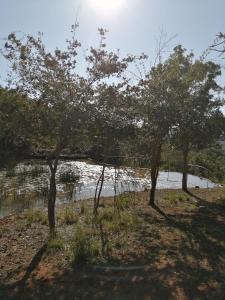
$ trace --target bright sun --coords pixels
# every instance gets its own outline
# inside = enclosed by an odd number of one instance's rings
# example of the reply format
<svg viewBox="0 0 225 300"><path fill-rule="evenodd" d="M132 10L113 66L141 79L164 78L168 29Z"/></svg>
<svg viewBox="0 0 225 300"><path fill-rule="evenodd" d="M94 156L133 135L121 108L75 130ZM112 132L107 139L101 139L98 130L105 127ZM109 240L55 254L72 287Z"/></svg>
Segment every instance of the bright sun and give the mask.
<svg viewBox="0 0 225 300"><path fill-rule="evenodd" d="M88 1L94 9L103 12L110 12L121 9L124 5L126 1L127 0L88 0Z"/></svg>

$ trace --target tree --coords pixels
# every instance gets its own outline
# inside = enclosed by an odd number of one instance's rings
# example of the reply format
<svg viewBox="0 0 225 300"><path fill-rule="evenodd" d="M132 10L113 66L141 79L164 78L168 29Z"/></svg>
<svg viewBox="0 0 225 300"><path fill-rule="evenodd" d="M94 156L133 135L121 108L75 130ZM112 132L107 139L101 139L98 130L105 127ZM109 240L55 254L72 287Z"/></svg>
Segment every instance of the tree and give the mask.
<svg viewBox="0 0 225 300"><path fill-rule="evenodd" d="M219 53L222 57L225 52L225 33L220 32L217 36L217 37L213 43L208 49L208 51L214 51Z"/></svg>
<svg viewBox="0 0 225 300"><path fill-rule="evenodd" d="M139 100L139 106L142 137L142 144L145 150L146 155L149 157L151 170L151 187L149 205L154 206L155 200L155 194L161 158L162 147L168 136L171 129L174 125L176 121L174 113L175 99L173 92L170 88L171 79L173 74L170 61L166 61L165 63L160 63L155 67L152 68L146 80L140 83L141 85L141 97Z"/></svg>
<svg viewBox="0 0 225 300"><path fill-rule="evenodd" d="M126 95L125 90L126 83L121 78L120 83L103 83L97 87L96 97L91 108L91 116L89 123L92 141L92 148L90 152L92 158L94 158L97 162L102 164L103 168L102 173L97 183L94 205L94 212L97 213L102 188L104 181L104 172L107 164L113 165L115 168L119 166L123 163L123 154L122 152L124 140L132 133L132 125L133 119L129 112L129 102Z"/></svg>
<svg viewBox="0 0 225 300"><path fill-rule="evenodd" d="M83 134L85 123L89 116L88 111L94 97L95 86L97 86L101 80L105 80L113 75L118 76L127 66L127 59L120 59L118 55L105 50L105 37L106 31L102 29L99 30L100 36L100 46L96 49L91 47L85 58L87 65L85 76L80 76L77 70L77 61L79 57L80 42L75 39L75 34L76 26L72 26L73 37L67 42L65 51L57 49L53 52L49 52L43 43L41 33L37 38L27 35L20 39L13 33L9 35L3 52L5 58L10 62L14 79L11 77L9 82L19 90L26 94L32 102L32 111L33 123L31 124L33 131L33 147L46 150L46 158L50 171L50 184L48 204L48 216L50 233L51 237L55 235L55 212L56 190L56 174L60 155L65 148L74 140L74 136L78 137L76 140Z"/></svg>
<svg viewBox="0 0 225 300"><path fill-rule="evenodd" d="M222 102L214 96L220 89L216 82L216 77L220 75L220 66L210 62L204 62L199 60L193 61L193 53L186 55L185 50L181 46L177 46L170 58L172 64L176 75L176 80L173 82L171 87L176 91L175 95L176 101L175 112L177 116L177 122L171 131L172 141L176 149L182 151L183 157L183 168L182 189L187 192L187 180L189 156L190 151L206 147L213 141L218 138L222 131L223 114L220 110Z"/></svg>
<svg viewBox="0 0 225 300"><path fill-rule="evenodd" d="M27 116L28 108L26 100L22 95L15 91L4 88L0 88L0 166L4 165L10 160L14 159L18 159L21 154L27 152L29 148L29 132L28 121Z"/></svg>

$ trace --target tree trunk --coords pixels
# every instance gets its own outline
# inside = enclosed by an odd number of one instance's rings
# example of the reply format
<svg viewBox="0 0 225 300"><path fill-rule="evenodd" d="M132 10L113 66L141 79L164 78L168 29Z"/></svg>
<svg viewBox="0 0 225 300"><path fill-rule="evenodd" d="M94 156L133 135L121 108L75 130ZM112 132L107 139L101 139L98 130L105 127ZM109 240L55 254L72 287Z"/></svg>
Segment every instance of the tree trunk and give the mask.
<svg viewBox="0 0 225 300"><path fill-rule="evenodd" d="M55 210L56 192L56 177L55 179L57 168L58 162L55 161L53 167L51 162L49 162L50 172L51 172L50 181L50 186L48 202L48 215L49 229L50 237L53 238L54 238L56 234L55 229Z"/></svg>
<svg viewBox="0 0 225 300"><path fill-rule="evenodd" d="M187 185L188 173L188 151L186 150L184 151L183 152L183 169L182 184L182 190L186 192L188 191Z"/></svg>
<svg viewBox="0 0 225 300"><path fill-rule="evenodd" d="M157 166L153 166L151 169L151 182L150 199L149 204L150 206L154 206L155 204L155 194L157 182L158 174L158 168Z"/></svg>
<svg viewBox="0 0 225 300"><path fill-rule="evenodd" d="M151 187L150 194L149 205L153 207L155 206L155 195L157 182L159 170L161 155L161 145L159 145L155 150L153 154L151 166Z"/></svg>
<svg viewBox="0 0 225 300"><path fill-rule="evenodd" d="M103 167L102 172L98 180L96 187L94 201L94 215L97 215L98 214L98 210L100 201L101 194L104 182L105 166L104 164ZM98 191L98 189L100 183L100 187Z"/></svg>

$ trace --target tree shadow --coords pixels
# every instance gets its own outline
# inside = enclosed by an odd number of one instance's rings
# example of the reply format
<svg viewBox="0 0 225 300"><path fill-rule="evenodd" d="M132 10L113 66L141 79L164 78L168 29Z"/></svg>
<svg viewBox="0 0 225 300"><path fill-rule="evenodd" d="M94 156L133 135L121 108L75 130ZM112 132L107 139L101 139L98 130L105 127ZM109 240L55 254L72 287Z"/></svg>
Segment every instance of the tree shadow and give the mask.
<svg viewBox="0 0 225 300"><path fill-rule="evenodd" d="M76 268L68 268L62 272L58 271L51 279L32 277L32 284L26 284L31 278L32 273L40 262L46 248L46 244L41 248L32 260L23 278L16 285L20 289L13 298L12 290L15 286L0 286L0 299L27 300L51 299L70 300L102 299L107 300L143 300L148 299L159 300L163 299L220 300L225 300L225 218L225 207L221 205L201 199L204 209L197 205L189 214L182 208L175 211L175 207L161 209L157 206L152 209L147 208L141 214L144 226L148 226L148 230L144 227L137 231L137 240L147 249L145 258L141 262L137 259L132 263L136 266L143 264L143 269L130 270L95 270L90 267ZM171 217L170 211L174 211Z"/></svg>
<svg viewBox="0 0 225 300"><path fill-rule="evenodd" d="M190 196L197 200L198 200L199 204L205 204L206 203L205 199L202 198L193 193L192 191L188 190L185 192Z"/></svg>
<svg viewBox="0 0 225 300"><path fill-rule="evenodd" d="M30 277L33 271L36 269L40 262L47 248L47 243L45 243L38 251L32 259L24 275L20 281L16 284L17 288L17 291L15 296L13 296L13 300L14 299L22 300L27 298L24 298L25 288L26 290L26 284Z"/></svg>
<svg viewBox="0 0 225 300"><path fill-rule="evenodd" d="M152 261L153 267L157 261L157 265L163 264L160 268L160 272L163 277L162 282L165 284L173 279L174 290L178 289L182 291L182 295L173 297L176 299L212 299L225 300L225 233L225 206L217 203L210 202L191 193L188 194L199 201L191 213L186 213L185 210L177 210L175 216L168 218L168 214L164 212L159 208L154 208L158 213L165 218L164 220L148 214L144 215L145 221L149 222L154 238L157 231L159 244L156 239L148 246L149 252L153 256ZM141 243L145 242L140 235ZM161 256L162 260L159 264L160 258Z"/></svg>
<svg viewBox="0 0 225 300"><path fill-rule="evenodd" d="M159 205L158 207L155 203L154 205L149 206L153 209L166 219L166 220L171 221L172 220L171 217L170 217L163 211L159 208Z"/></svg>

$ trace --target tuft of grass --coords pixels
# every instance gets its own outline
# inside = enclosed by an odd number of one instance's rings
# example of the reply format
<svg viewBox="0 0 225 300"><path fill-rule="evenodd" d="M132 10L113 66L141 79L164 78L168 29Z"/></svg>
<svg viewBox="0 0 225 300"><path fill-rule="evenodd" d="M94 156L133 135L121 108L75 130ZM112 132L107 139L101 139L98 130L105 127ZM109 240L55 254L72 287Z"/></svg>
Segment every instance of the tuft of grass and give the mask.
<svg viewBox="0 0 225 300"><path fill-rule="evenodd" d="M80 214L83 215L87 213L88 209L86 204L83 200L80 205Z"/></svg>
<svg viewBox="0 0 225 300"><path fill-rule="evenodd" d="M180 202L184 202L189 200L189 197L183 192L179 192L176 191L172 192L168 192L164 197L164 199L172 205L177 204Z"/></svg>
<svg viewBox="0 0 225 300"><path fill-rule="evenodd" d="M10 230L7 228L3 228L5 227L1 228L0 229L0 238L2 238L6 236L10 233Z"/></svg>
<svg viewBox="0 0 225 300"><path fill-rule="evenodd" d="M6 171L6 175L4 176L11 178L11 177L15 177L16 175L15 168L8 168Z"/></svg>
<svg viewBox="0 0 225 300"><path fill-rule="evenodd" d="M25 213L25 214L27 221L27 223L31 225L33 223L41 223L42 225L46 225L48 222L47 214L44 210L30 209Z"/></svg>
<svg viewBox="0 0 225 300"><path fill-rule="evenodd" d="M132 203L132 202L131 198L125 195L121 195L117 198L116 202L116 206L119 211L123 211L129 209L131 207Z"/></svg>
<svg viewBox="0 0 225 300"><path fill-rule="evenodd" d="M137 216L133 213L129 211L125 211L119 212L111 207L108 207L101 211L94 221L95 221L96 224L100 224L104 225L105 229L110 232L117 232L121 230L130 230L134 229L138 226L139 222L139 220Z"/></svg>
<svg viewBox="0 0 225 300"><path fill-rule="evenodd" d="M52 238L54 239L49 239L47 243L47 252L54 252L64 250L64 243L62 239L56 238Z"/></svg>
<svg viewBox="0 0 225 300"><path fill-rule="evenodd" d="M73 240L71 244L71 247L73 262L74 265L81 264L85 264L92 261L94 257L98 256L100 251L99 245L95 239L94 240L92 232L91 230L86 228L79 225L80 226L77 226Z"/></svg>
<svg viewBox="0 0 225 300"><path fill-rule="evenodd" d="M217 204L218 204L225 207L225 197L221 197L217 200Z"/></svg>
<svg viewBox="0 0 225 300"><path fill-rule="evenodd" d="M64 209L59 211L58 216L59 222L62 224L70 225L75 224L78 222L78 216L76 212L74 211L72 207L67 207Z"/></svg>
<svg viewBox="0 0 225 300"><path fill-rule="evenodd" d="M112 207L107 207L103 209L104 210L99 211L99 213L97 217L96 218L96 222L110 222L114 220L115 218L116 213L114 208Z"/></svg>

